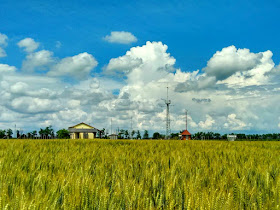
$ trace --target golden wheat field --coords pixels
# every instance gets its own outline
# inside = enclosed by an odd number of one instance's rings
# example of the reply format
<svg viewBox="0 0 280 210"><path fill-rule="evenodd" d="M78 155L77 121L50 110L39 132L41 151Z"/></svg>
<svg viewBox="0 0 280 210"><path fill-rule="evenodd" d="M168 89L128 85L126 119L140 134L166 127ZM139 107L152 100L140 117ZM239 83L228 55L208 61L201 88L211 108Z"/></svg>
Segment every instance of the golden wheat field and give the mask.
<svg viewBox="0 0 280 210"><path fill-rule="evenodd" d="M280 142L230 142L208 141L174 141L114 140L2 140L0 144L0 209L228 209L280 209Z"/></svg>

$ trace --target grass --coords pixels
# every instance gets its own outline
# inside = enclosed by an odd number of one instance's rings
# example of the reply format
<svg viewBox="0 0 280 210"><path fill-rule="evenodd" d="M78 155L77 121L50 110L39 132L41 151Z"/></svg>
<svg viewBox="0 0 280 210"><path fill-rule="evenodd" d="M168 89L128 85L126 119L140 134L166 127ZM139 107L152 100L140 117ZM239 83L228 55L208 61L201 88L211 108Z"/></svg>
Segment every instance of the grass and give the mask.
<svg viewBox="0 0 280 210"><path fill-rule="evenodd" d="M139 209L280 209L280 142L229 142L207 141L155 141L87 140L2 140L0 144L0 209Z"/></svg>

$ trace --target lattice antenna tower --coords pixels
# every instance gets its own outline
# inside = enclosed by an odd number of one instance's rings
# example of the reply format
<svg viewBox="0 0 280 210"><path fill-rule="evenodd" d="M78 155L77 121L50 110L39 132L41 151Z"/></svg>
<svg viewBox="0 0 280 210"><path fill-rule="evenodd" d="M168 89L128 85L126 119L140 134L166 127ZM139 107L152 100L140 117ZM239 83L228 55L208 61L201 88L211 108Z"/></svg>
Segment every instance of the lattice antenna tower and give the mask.
<svg viewBox="0 0 280 210"><path fill-rule="evenodd" d="M170 107L171 101L168 97L168 92L169 88L167 85L166 89L167 87L167 97L164 101L166 105L166 134L165 138L168 139L170 136L171 131L170 124Z"/></svg>

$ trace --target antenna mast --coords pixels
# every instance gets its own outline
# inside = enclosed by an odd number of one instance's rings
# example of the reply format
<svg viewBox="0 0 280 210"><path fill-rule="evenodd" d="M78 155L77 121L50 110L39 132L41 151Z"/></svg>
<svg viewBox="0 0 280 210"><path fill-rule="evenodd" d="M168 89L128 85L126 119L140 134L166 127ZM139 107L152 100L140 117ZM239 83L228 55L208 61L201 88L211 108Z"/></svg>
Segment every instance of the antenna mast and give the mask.
<svg viewBox="0 0 280 210"><path fill-rule="evenodd" d="M187 129L187 116L188 110L185 111L186 117L186 131Z"/></svg>
<svg viewBox="0 0 280 210"><path fill-rule="evenodd" d="M131 120L130 133L130 139L132 139L132 118L131 116Z"/></svg>
<svg viewBox="0 0 280 210"><path fill-rule="evenodd" d="M111 119L111 135L112 133L112 117Z"/></svg>
<svg viewBox="0 0 280 210"><path fill-rule="evenodd" d="M169 100L168 95L168 85L167 87L167 99L165 100L166 108L166 134L165 138L168 139L169 139L169 137L171 132L170 125L170 116L169 109L171 102L171 100Z"/></svg>

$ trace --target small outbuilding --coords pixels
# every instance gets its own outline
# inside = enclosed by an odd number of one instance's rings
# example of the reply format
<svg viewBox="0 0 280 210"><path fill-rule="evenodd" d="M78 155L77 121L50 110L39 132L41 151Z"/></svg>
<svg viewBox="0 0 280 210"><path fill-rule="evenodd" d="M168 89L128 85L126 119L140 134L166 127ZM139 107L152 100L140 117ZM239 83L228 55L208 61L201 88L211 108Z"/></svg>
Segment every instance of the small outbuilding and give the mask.
<svg viewBox="0 0 280 210"><path fill-rule="evenodd" d="M97 133L100 137L101 135L101 131L83 122L68 128L70 135L70 139L93 139L97 137Z"/></svg>
<svg viewBox="0 0 280 210"><path fill-rule="evenodd" d="M235 141L237 137L237 135L227 135L228 142L229 141Z"/></svg>
<svg viewBox="0 0 280 210"><path fill-rule="evenodd" d="M181 140L191 140L191 134L188 130L184 130L181 134Z"/></svg>
<svg viewBox="0 0 280 210"><path fill-rule="evenodd" d="M118 135L116 134L110 134L109 137L111 140L115 140L118 139Z"/></svg>

